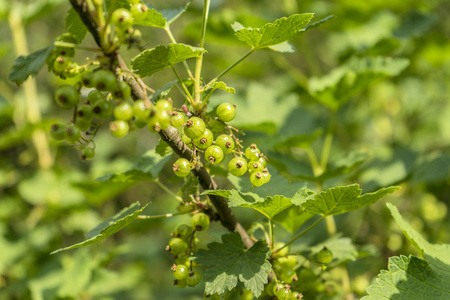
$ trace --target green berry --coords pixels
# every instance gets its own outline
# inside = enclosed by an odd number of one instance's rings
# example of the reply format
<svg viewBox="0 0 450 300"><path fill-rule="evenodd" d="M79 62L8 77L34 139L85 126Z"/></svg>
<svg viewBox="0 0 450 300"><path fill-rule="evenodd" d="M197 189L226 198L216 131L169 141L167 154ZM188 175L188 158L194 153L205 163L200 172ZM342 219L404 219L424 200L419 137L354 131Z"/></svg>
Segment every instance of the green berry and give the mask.
<svg viewBox="0 0 450 300"><path fill-rule="evenodd" d="M197 117L191 117L186 123L185 125L184 132L188 137L194 140L202 137L205 131L206 127L206 126L203 120Z"/></svg>
<svg viewBox="0 0 450 300"><path fill-rule="evenodd" d="M268 296L273 297L274 295L274 289L276 285L276 282L275 281L271 281L270 283L266 285L265 289L265 293L266 292Z"/></svg>
<svg viewBox="0 0 450 300"><path fill-rule="evenodd" d="M116 77L111 71L103 69L94 72L92 76L92 81L95 88L100 91L112 91L116 90L118 86Z"/></svg>
<svg viewBox="0 0 450 300"><path fill-rule="evenodd" d="M210 123L209 126L211 130L211 131L216 132L221 132L225 129L226 125L222 121L214 119L210 119Z"/></svg>
<svg viewBox="0 0 450 300"><path fill-rule="evenodd" d="M107 119L110 117L111 117L113 110L112 104L108 101L104 100L105 101L101 101L97 102L93 108L94 116L101 120Z"/></svg>
<svg viewBox="0 0 450 300"><path fill-rule="evenodd" d="M180 238L185 239L189 238L193 232L194 229L190 226L186 224L180 224L175 230L175 236Z"/></svg>
<svg viewBox="0 0 450 300"><path fill-rule="evenodd" d="M333 259L333 255L331 251L325 247L321 250L320 250L316 257L318 262L319 262L323 264L327 264L331 263Z"/></svg>
<svg viewBox="0 0 450 300"><path fill-rule="evenodd" d="M184 124L186 119L185 120L185 115L180 113L175 112L174 111L172 115L171 122L172 126L176 127L180 127Z"/></svg>
<svg viewBox="0 0 450 300"><path fill-rule="evenodd" d="M89 88L93 87L93 80L92 82L93 76L93 72L89 71L85 71L87 72L84 72L81 78L81 82L83 85L84 86Z"/></svg>
<svg viewBox="0 0 450 300"><path fill-rule="evenodd" d="M261 164L257 161L252 161L248 163L248 168L249 174L251 174L255 172L261 172L262 174L263 169L264 169Z"/></svg>
<svg viewBox="0 0 450 300"><path fill-rule="evenodd" d="M134 111L132 106L127 102L123 102L118 105L114 107L114 111L113 112L114 116L117 120L121 120L126 121L130 120L133 116Z"/></svg>
<svg viewBox="0 0 450 300"><path fill-rule="evenodd" d="M81 136L81 130L77 127L74 125L69 125L66 129L66 133L65 137L66 141L72 144L76 143L80 138Z"/></svg>
<svg viewBox="0 0 450 300"><path fill-rule="evenodd" d="M191 219L191 224L193 228L197 231L204 231L208 229L210 223L210 219L209 218L206 214L202 213L196 213L198 214L194 214Z"/></svg>
<svg viewBox="0 0 450 300"><path fill-rule="evenodd" d="M190 271L188 275L186 279L185 279L188 285L192 287L197 285L201 280L201 276L199 272L195 271Z"/></svg>
<svg viewBox="0 0 450 300"><path fill-rule="evenodd" d="M156 113L154 117L159 124L161 129L167 129L170 125L171 115L169 115L168 111L159 109L160 108L156 108Z"/></svg>
<svg viewBox="0 0 450 300"><path fill-rule="evenodd" d="M292 290L291 292L290 288L283 287L279 289L275 295L277 296L279 300L290 300L292 295ZM288 285L287 287L289 287Z"/></svg>
<svg viewBox="0 0 450 300"><path fill-rule="evenodd" d="M128 3L133 4L139 3L142 1L140 0L126 0Z"/></svg>
<svg viewBox="0 0 450 300"><path fill-rule="evenodd" d="M130 11L124 8L120 8L113 11L113 12L111 16L110 23L120 28L127 28L133 25L133 17Z"/></svg>
<svg viewBox="0 0 450 300"><path fill-rule="evenodd" d="M224 154L231 153L233 150L235 146L235 144L234 140L232 136L223 134L223 135L218 136L215 141L215 144L222 148Z"/></svg>
<svg viewBox="0 0 450 300"><path fill-rule="evenodd" d="M174 284L178 287L180 288L184 288L188 285L187 284L186 280L174 280Z"/></svg>
<svg viewBox="0 0 450 300"><path fill-rule="evenodd" d="M171 103L167 100L163 99L159 100L158 100L155 105L158 109L166 111L170 113L172 113L173 109L173 107Z"/></svg>
<svg viewBox="0 0 450 300"><path fill-rule="evenodd" d="M249 161L256 161L260 159L260 151L255 144L252 144L252 145L245 149L245 155Z"/></svg>
<svg viewBox="0 0 450 300"><path fill-rule="evenodd" d="M131 6L130 10L133 16L136 20L142 20L146 18L148 10L148 8L145 4L141 3L136 3Z"/></svg>
<svg viewBox="0 0 450 300"><path fill-rule="evenodd" d="M90 123L93 117L93 109L91 106L85 105L78 109L76 114L77 116L77 121L81 121L88 122Z"/></svg>
<svg viewBox="0 0 450 300"><path fill-rule="evenodd" d="M205 159L212 164L217 164L221 162L223 160L224 156L223 150L218 146L214 145L212 145L207 148L205 152Z"/></svg>
<svg viewBox="0 0 450 300"><path fill-rule="evenodd" d="M184 158L179 158L173 165L173 170L175 174L176 175L180 177L186 177L190 172L191 170L190 161Z"/></svg>
<svg viewBox="0 0 450 300"><path fill-rule="evenodd" d="M55 93L55 100L58 105L63 108L68 109L72 108L78 104L80 96L80 94L78 90L72 86L68 85L63 85L58 88Z"/></svg>
<svg viewBox="0 0 450 300"><path fill-rule="evenodd" d="M264 181L263 176L261 172L255 172L250 175L250 182L251 182L253 186L258 187L263 185L264 183Z"/></svg>
<svg viewBox="0 0 450 300"><path fill-rule="evenodd" d="M117 138L121 138L127 135L129 131L129 126L127 122L122 120L115 120L117 121L110 122L109 125L110 131L113 136Z"/></svg>
<svg viewBox="0 0 450 300"><path fill-rule="evenodd" d="M131 95L131 89L127 82L123 81L119 81L117 85L115 90L111 91L114 99L124 100L129 98Z"/></svg>
<svg viewBox="0 0 450 300"><path fill-rule="evenodd" d="M187 278L189 272L188 268L184 265L177 265L172 268L173 272L173 276L178 280L183 280Z"/></svg>
<svg viewBox="0 0 450 300"><path fill-rule="evenodd" d="M64 56L59 56L54 60L53 65L53 69L56 74L59 74L64 72L70 61L70 58L68 58Z"/></svg>
<svg viewBox="0 0 450 300"><path fill-rule="evenodd" d="M219 119L224 122L228 122L234 119L236 114L236 110L234 106L228 103L223 103L219 105L216 110L216 113Z"/></svg>
<svg viewBox="0 0 450 300"><path fill-rule="evenodd" d="M192 140L184 134L182 134L181 137L180 137L184 144L185 143L187 145L191 144L192 142Z"/></svg>
<svg viewBox="0 0 450 300"><path fill-rule="evenodd" d="M195 139L194 142L195 146L202 149L208 148L212 143L213 141L213 134L209 129L205 129L205 131L202 137L198 139Z"/></svg>
<svg viewBox="0 0 450 300"><path fill-rule="evenodd" d="M262 172L263 178L262 176L264 184L270 181L271 176L267 168L264 168Z"/></svg>
<svg viewBox="0 0 450 300"><path fill-rule="evenodd" d="M100 101L104 101L106 100L106 96L101 92L97 90L93 90L88 94L88 98L87 96L89 103L93 106L95 106L96 103Z"/></svg>
<svg viewBox="0 0 450 300"><path fill-rule="evenodd" d="M177 255L187 250L188 246L186 242L179 238L172 238L169 242L167 248L166 246L166 250L170 251L172 254Z"/></svg>
<svg viewBox="0 0 450 300"><path fill-rule="evenodd" d="M92 148L88 147L83 149L81 157L82 160L89 160L94 158L95 154L95 150Z"/></svg>
<svg viewBox="0 0 450 300"><path fill-rule="evenodd" d="M242 176L247 170L247 162L244 158L240 157L236 158L231 159L228 165L228 168L231 174L235 176Z"/></svg>
<svg viewBox="0 0 450 300"><path fill-rule="evenodd" d="M53 124L50 129L50 136L55 140L61 140L65 139L66 132L67 126L63 124Z"/></svg>
<svg viewBox="0 0 450 300"><path fill-rule="evenodd" d="M135 127L140 129L146 126L147 124L147 122L139 118L135 118L133 121L133 123Z"/></svg>
<svg viewBox="0 0 450 300"><path fill-rule="evenodd" d="M143 100L138 100L134 102L133 107L133 112L135 117L144 120L148 118L150 116L151 110L148 106L147 108L146 102Z"/></svg>

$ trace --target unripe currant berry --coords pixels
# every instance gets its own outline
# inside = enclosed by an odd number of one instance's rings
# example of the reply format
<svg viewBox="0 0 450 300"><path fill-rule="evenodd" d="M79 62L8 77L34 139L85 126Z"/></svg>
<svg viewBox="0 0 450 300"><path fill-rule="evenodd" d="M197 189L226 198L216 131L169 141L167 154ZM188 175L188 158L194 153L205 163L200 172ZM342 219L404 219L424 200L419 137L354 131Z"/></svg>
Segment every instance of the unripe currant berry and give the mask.
<svg viewBox="0 0 450 300"><path fill-rule="evenodd" d="M253 186L258 187L263 185L264 183L264 181L263 176L261 172L255 172L250 175L250 182L251 182Z"/></svg>
<svg viewBox="0 0 450 300"><path fill-rule="evenodd" d="M93 91L89 92L88 97L87 96L89 103L93 106L95 106L96 103L100 101L104 101L106 100L106 96L101 92L97 90L91 90Z"/></svg>
<svg viewBox="0 0 450 300"><path fill-rule="evenodd" d="M65 137L66 141L72 144L76 143L80 139L81 135L81 131L79 128L72 124L73 125L69 125L66 129L66 133Z"/></svg>
<svg viewBox="0 0 450 300"><path fill-rule="evenodd" d="M259 160L260 156L259 157L260 151L256 145L254 144L252 144L252 145L247 148L246 147L245 154L246 158L250 161L255 161Z"/></svg>
<svg viewBox="0 0 450 300"><path fill-rule="evenodd" d="M186 279L185 279L188 285L192 287L197 285L201 280L201 276L199 272L195 271L190 271Z"/></svg>
<svg viewBox="0 0 450 300"><path fill-rule="evenodd" d="M184 134L182 134L180 138L183 142L184 144L189 145L192 143L192 139L191 139Z"/></svg>
<svg viewBox="0 0 450 300"><path fill-rule="evenodd" d="M189 272L188 268L184 265L178 264L180 265L174 265L172 268L174 278L178 280L182 280L186 279L189 273Z"/></svg>
<svg viewBox="0 0 450 300"><path fill-rule="evenodd" d="M136 3L131 6L130 10L133 16L136 20L142 20L146 18L148 10L148 8L145 4L141 3Z"/></svg>
<svg viewBox="0 0 450 300"><path fill-rule="evenodd" d="M221 132L225 129L226 125L222 121L214 119L210 119L209 124L209 128L210 126L211 131L216 132Z"/></svg>
<svg viewBox="0 0 450 300"><path fill-rule="evenodd" d="M184 124L186 119L185 118L184 114L178 113L173 111L171 121L172 126L176 127L180 127Z"/></svg>
<svg viewBox="0 0 450 300"><path fill-rule="evenodd" d="M193 232L194 229L190 226L186 224L181 224L176 228L174 233L175 235L175 237L179 237L183 239L186 239L190 237Z"/></svg>
<svg viewBox="0 0 450 300"><path fill-rule="evenodd" d="M53 63L53 69L56 74L59 74L64 72L70 61L70 58L63 56L58 56Z"/></svg>
<svg viewBox="0 0 450 300"><path fill-rule="evenodd" d="M119 8L119 9L114 10L111 16L110 23L120 28L127 28L133 25L133 17L130 11L124 8Z"/></svg>
<svg viewBox="0 0 450 300"><path fill-rule="evenodd" d="M263 169L264 169L261 164L257 161L250 161L248 164L248 168L249 174L251 174L257 172L261 172L262 174Z"/></svg>
<svg viewBox="0 0 450 300"><path fill-rule="evenodd" d="M80 94L78 90L72 86L68 85L63 85L58 88L55 93L55 100L58 105L63 108L68 109L72 108L78 104L79 100Z"/></svg>
<svg viewBox="0 0 450 300"><path fill-rule="evenodd" d="M212 143L213 141L213 134L209 129L205 129L205 131L202 137L198 139L195 139L194 142L195 146L202 149L208 148Z"/></svg>
<svg viewBox="0 0 450 300"><path fill-rule="evenodd" d="M197 117L191 117L186 123L184 129L184 133L190 138L194 140L200 138L201 138L205 131L206 127L206 126L203 120Z"/></svg>
<svg viewBox="0 0 450 300"><path fill-rule="evenodd" d="M219 119L224 122L228 122L234 119L236 114L236 110L234 106L228 103L223 103L219 105L216 110L216 113Z"/></svg>
<svg viewBox="0 0 450 300"><path fill-rule="evenodd" d="M112 90L111 92L114 99L123 100L124 100L128 99L131 95L131 89L127 82L123 81L119 81L117 85L115 90Z"/></svg>
<svg viewBox="0 0 450 300"><path fill-rule="evenodd" d="M127 102L125 101L114 107L114 112L113 110L114 117L118 120L128 121L129 120L133 117L133 112L134 114L133 107Z"/></svg>
<svg viewBox="0 0 450 300"><path fill-rule="evenodd" d="M224 134L219 136L218 136L215 141L215 145L219 146L222 150L223 150L224 154L231 153L233 150L235 146L235 143L233 137L229 135Z"/></svg>
<svg viewBox="0 0 450 300"><path fill-rule="evenodd" d="M270 181L271 176L267 168L264 168L262 173L263 177L262 176L264 184Z"/></svg>
<svg viewBox="0 0 450 300"><path fill-rule="evenodd" d="M257 160L258 164L259 162L264 169L267 165L267 161L263 153L261 153L259 154L260 158Z"/></svg>
<svg viewBox="0 0 450 300"><path fill-rule="evenodd" d="M242 176L247 170L247 162L244 158L240 157L235 158L231 159L228 165L228 168L231 174L235 176Z"/></svg>
<svg viewBox="0 0 450 300"><path fill-rule="evenodd" d="M165 110L162 110L156 107L156 109L155 107L156 113L154 117L159 124L161 129L166 129L170 126L171 114L167 113L169 112Z"/></svg>
<svg viewBox="0 0 450 300"><path fill-rule="evenodd" d="M79 109L78 110L76 114L77 116L76 121L76 125L80 130L85 131L89 129L91 127L92 123L93 114L93 110L91 106L87 105L83 106Z"/></svg>
<svg viewBox="0 0 450 300"><path fill-rule="evenodd" d="M320 250L316 257L318 262L322 263L323 264L327 264L331 263L333 259L333 255L331 251L325 247L321 250Z"/></svg>
<svg viewBox="0 0 450 300"><path fill-rule="evenodd" d="M133 120L133 124L136 128L140 129L146 126L147 124L147 122L139 118L134 118Z"/></svg>
<svg viewBox="0 0 450 300"><path fill-rule="evenodd" d="M206 214L202 213L196 213L198 214L194 214L191 219L191 224L193 228L197 231L204 231L208 229L210 223L210 219L209 218Z"/></svg>
<svg viewBox="0 0 450 300"><path fill-rule="evenodd" d="M116 90L118 86L116 77L111 71L103 69L98 70L93 73L92 81L95 88L100 91L112 91Z"/></svg>
<svg viewBox="0 0 450 300"><path fill-rule="evenodd" d="M67 126L64 124L53 124L50 129L50 136L55 140L61 140L65 139L66 132Z"/></svg>
<svg viewBox="0 0 450 300"><path fill-rule="evenodd" d="M108 101L104 100L102 101L98 101L93 108L94 116L101 120L107 119L111 116L113 111L113 107L111 103Z"/></svg>
<svg viewBox="0 0 450 300"><path fill-rule="evenodd" d="M135 117L140 119L143 120L147 119L150 116L151 110L146 104L144 100L138 100L134 102L133 107L133 112Z"/></svg>
<svg viewBox="0 0 450 300"><path fill-rule="evenodd" d="M81 157L82 160L89 160L94 158L95 154L95 150L93 148L89 147L83 149Z"/></svg>
<svg viewBox="0 0 450 300"><path fill-rule="evenodd" d="M190 161L184 158L179 158L173 165L173 170L175 174L176 175L180 177L185 177L190 174L191 168Z"/></svg>
<svg viewBox="0 0 450 300"><path fill-rule="evenodd" d="M110 131L113 136L117 138L121 138L127 135L129 131L129 126L127 122L122 120L115 120L117 121L110 122L109 125Z"/></svg>
<svg viewBox="0 0 450 300"><path fill-rule="evenodd" d="M171 113L172 113L173 109L172 103L169 101L165 99L160 99L162 100L158 100L155 105L158 109Z"/></svg>
<svg viewBox="0 0 450 300"><path fill-rule="evenodd" d="M286 286L279 289L275 295L277 296L279 300L290 300L292 295L292 291L291 291L289 286L287 284Z"/></svg>
<svg viewBox="0 0 450 300"><path fill-rule="evenodd" d="M170 251L172 254L177 255L187 250L188 246L182 239L178 238L172 238L169 242L167 248L166 246L166 250Z"/></svg>
<svg viewBox="0 0 450 300"><path fill-rule="evenodd" d="M186 280L179 280L175 279L174 281L174 285L175 285L180 288L184 288L188 285L187 284Z"/></svg>
<svg viewBox="0 0 450 300"><path fill-rule="evenodd" d="M92 82L93 76L93 72L89 71L85 71L87 72L84 72L81 78L81 82L83 86L90 88L93 87L93 80Z"/></svg>
<svg viewBox="0 0 450 300"><path fill-rule="evenodd" d="M223 160L224 156L222 149L219 146L213 145L207 148L205 152L205 159L212 164L217 164L221 162Z"/></svg>

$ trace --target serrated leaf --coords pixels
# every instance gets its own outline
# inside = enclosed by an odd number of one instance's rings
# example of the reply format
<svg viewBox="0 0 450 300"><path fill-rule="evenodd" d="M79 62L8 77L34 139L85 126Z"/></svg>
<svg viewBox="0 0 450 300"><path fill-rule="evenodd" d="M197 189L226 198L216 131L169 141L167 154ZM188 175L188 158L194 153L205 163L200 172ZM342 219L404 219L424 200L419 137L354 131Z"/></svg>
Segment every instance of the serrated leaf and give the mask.
<svg viewBox="0 0 450 300"><path fill-rule="evenodd" d="M311 248L311 253L316 254L325 247L330 250L333 254L333 261L332 265L336 265L344 262L351 261L355 261L358 257L358 252L355 246L350 238L344 237L335 236Z"/></svg>
<svg viewBox="0 0 450 300"><path fill-rule="evenodd" d="M243 282L245 287L253 293L255 297L259 297L264 289L264 285L268 282L268 274L271 269L271 265L267 260L271 252L267 245L258 240L250 249L245 250L244 245L238 233L230 233L222 236L222 243L215 242L208 245L209 250L202 249L195 253L195 262L206 267L205 278L206 285L205 290L205 294L222 294L233 289L237 286L238 281Z"/></svg>
<svg viewBox="0 0 450 300"><path fill-rule="evenodd" d="M138 216L150 203L139 209L140 205L139 202L135 202L112 217L106 220L90 231L85 235L88 239L80 243L78 243L68 247L62 248L52 252L51 254L55 254L59 252L89 245L103 240L124 228L137 218Z"/></svg>
<svg viewBox="0 0 450 300"><path fill-rule="evenodd" d="M291 43L287 42L283 42L283 43L267 47L270 48L272 50L283 53L294 53L296 49Z"/></svg>
<svg viewBox="0 0 450 300"><path fill-rule="evenodd" d="M182 187L181 188L181 196L184 201L190 201L192 200L191 195L195 195L198 191L199 183L198 177L191 173L190 173L187 178Z"/></svg>
<svg viewBox="0 0 450 300"><path fill-rule="evenodd" d="M152 149L143 155L137 163L130 169L126 171L122 172L115 173L103 176L97 179L97 181L106 182L134 183L142 181L151 181L155 180L162 169L166 163L170 160L171 156L165 156L163 157L156 153L156 149Z"/></svg>
<svg viewBox="0 0 450 300"><path fill-rule="evenodd" d="M244 28L234 32L238 39L255 49L260 49L280 44L290 40L298 36L313 17L313 13L306 13L304 14L296 14L289 17L288 18L284 17L277 20L273 23L269 23L260 28Z"/></svg>
<svg viewBox="0 0 450 300"><path fill-rule="evenodd" d="M169 25L171 24L177 19L187 10L190 5L192 1L193 0L189 0L186 4L185 6L177 7L179 8L167 9L161 10L161 13L166 19L167 24Z"/></svg>
<svg viewBox="0 0 450 300"><path fill-rule="evenodd" d="M166 19L163 15L163 14L157 11L153 8L152 8L147 11L146 18L141 20L136 20L135 18L134 24L136 25L151 26L149 27L165 28L166 24Z"/></svg>
<svg viewBox="0 0 450 300"><path fill-rule="evenodd" d="M274 217L274 221L280 224L288 231L293 234L307 221L314 215L304 212L303 208L299 206L292 206L287 209L279 213Z"/></svg>
<svg viewBox="0 0 450 300"><path fill-rule="evenodd" d="M72 7L68 12L66 17L65 20L65 24L66 28L70 34L71 33L75 38L78 45L82 42L86 35L88 30L78 14Z"/></svg>
<svg viewBox="0 0 450 300"><path fill-rule="evenodd" d="M315 195L314 199L308 199L301 204L305 210L307 212L311 214L324 215L324 216L341 214L367 206L392 193L401 188L396 186L381 189L373 193L367 193L361 196L361 190L357 184L347 186L343 186L327 189L327 190Z"/></svg>
<svg viewBox="0 0 450 300"><path fill-rule="evenodd" d="M227 198L230 197L231 193L231 190L222 190L218 189L220 190L206 190L201 193L201 195L214 195L223 197Z"/></svg>
<svg viewBox="0 0 450 300"><path fill-rule="evenodd" d="M167 47L162 45L156 47L142 52L132 60L132 64L134 71L144 77L149 76L166 68L172 66L177 63L184 61L189 58L197 57L206 51L205 49L182 44L169 44Z"/></svg>
<svg viewBox="0 0 450 300"><path fill-rule="evenodd" d="M31 75L33 76L36 75L45 63L48 56L51 54L54 47L53 42L52 44L27 56L20 56L16 58L13 64L12 69L8 77L9 80L15 82L20 85Z"/></svg>
<svg viewBox="0 0 450 300"><path fill-rule="evenodd" d="M292 198L292 203L298 206L302 205L306 200L311 199L314 197L315 193L311 190L310 190L305 187L296 192L296 193Z"/></svg>

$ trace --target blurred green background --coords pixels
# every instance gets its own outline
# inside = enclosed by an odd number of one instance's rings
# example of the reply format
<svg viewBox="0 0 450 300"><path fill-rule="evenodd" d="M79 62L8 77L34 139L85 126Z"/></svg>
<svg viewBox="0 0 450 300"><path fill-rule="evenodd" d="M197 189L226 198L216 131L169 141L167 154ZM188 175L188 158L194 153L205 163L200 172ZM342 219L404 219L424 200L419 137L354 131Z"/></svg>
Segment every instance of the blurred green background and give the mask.
<svg viewBox="0 0 450 300"><path fill-rule="evenodd" d="M293 13L314 12L317 20L335 14L333 19L292 42L297 51L291 54L282 54L267 50L257 52L222 79L236 90L236 96L218 92L212 102L230 101L238 105L238 116L234 124L246 131L245 145L256 142L268 157L271 169L291 183L317 189L317 184L308 180L315 176L307 155L308 146L319 155L328 129L334 134L328 167L348 166L348 171L323 181L322 188L358 182L366 192L390 185L399 185L403 188L388 199L398 206L406 219L432 243L450 243L448 212L450 202L450 22L450 2L442 0L407 0L325 1L213 0L205 47L204 76L206 82L248 51L234 36L230 24L237 21L245 26L256 27ZM95 179L106 174L126 170L141 156L158 143L157 137L144 130L132 133L120 141L112 138L105 127L96 138L96 157L93 161L81 162L77 151L67 144L49 140L46 133L53 121L67 122L71 114L54 106L52 93L63 81L44 70L20 87L6 80L16 55L30 53L47 46L59 35L65 32L64 15L70 7L69 1L60 0L0 1L0 299L202 299L201 286L181 290L172 286L171 257L164 249L172 231L178 224L189 221L187 216L157 221L137 220L124 230L102 242L88 247L50 256L53 250L84 240L83 235L99 223L135 201L152 202L145 214L176 212L178 202L155 183L100 185ZM336 217L338 231L351 238L359 251L368 254L347 265L352 290L357 298L393 255L415 253L391 218L383 200L371 207ZM189 10L171 27L178 42L197 45L203 2L194 0ZM171 42L160 29L141 28L146 48ZM176 193L182 182L172 176L170 165L161 172L160 180ZM168 70L146 80L147 84L156 89L175 78ZM224 229L217 224L201 236L202 245L218 240ZM235 212L246 227L260 220L260 216L242 209ZM187 1L149 1L157 9L183 6ZM87 56L94 58L95 53L79 49L75 60L82 63ZM137 50L121 49L126 61L138 54ZM93 39L88 37L82 46L94 47ZM224 178L218 178L219 183L227 187L232 185ZM182 103L176 91L171 95L176 103ZM312 243L312 237L298 243ZM280 226L280 236L287 235ZM373 57L384 57L380 63ZM326 234L315 234L318 240Z"/></svg>

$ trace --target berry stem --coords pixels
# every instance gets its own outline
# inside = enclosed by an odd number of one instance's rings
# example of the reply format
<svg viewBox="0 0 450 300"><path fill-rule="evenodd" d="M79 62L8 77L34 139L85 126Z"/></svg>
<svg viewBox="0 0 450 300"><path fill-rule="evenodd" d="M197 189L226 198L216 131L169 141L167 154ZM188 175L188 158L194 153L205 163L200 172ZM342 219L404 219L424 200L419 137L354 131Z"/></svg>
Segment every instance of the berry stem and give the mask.
<svg viewBox="0 0 450 300"><path fill-rule="evenodd" d="M200 87L201 73L203 58L203 53L201 53L196 59L195 77L194 82L194 104L197 105L200 103ZM210 4L210 0L204 0L204 3L202 19L202 25L200 43L200 48L203 48L204 46L206 30L206 27L208 19Z"/></svg>
<svg viewBox="0 0 450 300"><path fill-rule="evenodd" d="M171 217L181 215L189 214L195 211L196 210L192 210L188 211L180 212L176 213L172 213L157 215L138 215L137 219L147 219L145 220L152 219L158 219Z"/></svg>
<svg viewBox="0 0 450 300"><path fill-rule="evenodd" d="M164 29L168 36L171 41L176 44L177 42L174 37L171 30L169 25L167 23L165 27L164 28ZM189 67L189 66L186 61L184 61L182 62L187 72L189 77L192 79L194 79L194 76L191 71Z"/></svg>
<svg viewBox="0 0 450 300"><path fill-rule="evenodd" d="M179 196L174 193L165 185L158 180L160 179L157 179L156 178L155 183L165 191L176 199L181 202L183 202L183 199Z"/></svg>
<svg viewBox="0 0 450 300"><path fill-rule="evenodd" d="M193 107L194 105L194 100L192 96L189 91L185 85L183 81L174 67L175 66L171 66L172 71L173 71L177 78L180 84L182 85L183 89L186 94L188 100Z"/></svg>

